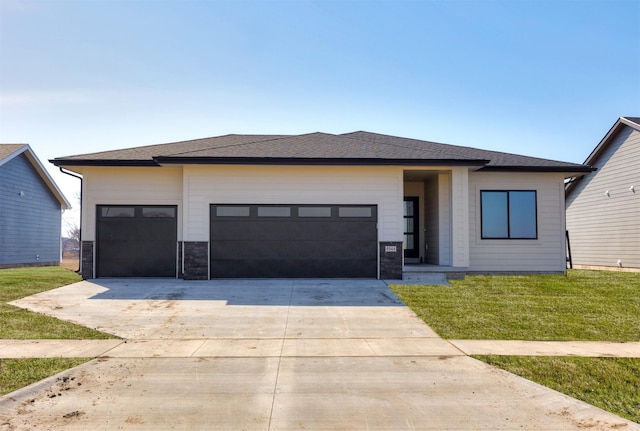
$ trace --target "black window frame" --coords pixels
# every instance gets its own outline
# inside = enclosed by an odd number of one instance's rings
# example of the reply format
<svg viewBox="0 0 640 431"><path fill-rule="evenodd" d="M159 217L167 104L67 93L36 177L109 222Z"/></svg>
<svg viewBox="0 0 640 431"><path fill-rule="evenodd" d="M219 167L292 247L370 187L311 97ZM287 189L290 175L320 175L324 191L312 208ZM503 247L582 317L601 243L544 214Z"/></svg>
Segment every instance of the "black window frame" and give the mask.
<svg viewBox="0 0 640 431"><path fill-rule="evenodd" d="M480 221L481 239L484 240L537 240L539 236L538 219L537 190L522 190L518 189L510 190L494 190L488 189L486 190L480 190L480 211L481 217ZM516 237L512 236L511 231L510 197L510 193L517 193L522 192L533 193L534 199L534 204L535 236L531 237ZM485 212L483 206L483 193L505 193L507 198L506 205L507 216L506 221L507 233L507 237L485 236L484 229L484 222Z"/></svg>

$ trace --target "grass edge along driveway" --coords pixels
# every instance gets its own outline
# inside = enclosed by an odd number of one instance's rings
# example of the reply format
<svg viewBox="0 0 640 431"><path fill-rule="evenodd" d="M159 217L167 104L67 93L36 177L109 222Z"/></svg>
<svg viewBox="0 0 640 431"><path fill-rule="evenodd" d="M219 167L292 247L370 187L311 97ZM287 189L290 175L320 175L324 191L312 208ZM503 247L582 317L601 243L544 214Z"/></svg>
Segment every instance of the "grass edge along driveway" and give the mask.
<svg viewBox="0 0 640 431"><path fill-rule="evenodd" d="M445 339L482 339L578 341L640 341L640 274L602 271L570 270L567 275L467 276L464 281L452 281L450 286L391 285L392 290L421 318ZM473 357L636 422L640 422L640 359L630 358L525 357L519 356L475 355Z"/></svg>
<svg viewBox="0 0 640 431"><path fill-rule="evenodd" d="M8 302L80 281L81 277L72 271L59 267L33 267L31 268L22 268L0 269L0 339L107 339L116 337L78 325L9 305ZM0 359L0 396L21 388L55 374L86 362L92 358L30 358L28 359Z"/></svg>

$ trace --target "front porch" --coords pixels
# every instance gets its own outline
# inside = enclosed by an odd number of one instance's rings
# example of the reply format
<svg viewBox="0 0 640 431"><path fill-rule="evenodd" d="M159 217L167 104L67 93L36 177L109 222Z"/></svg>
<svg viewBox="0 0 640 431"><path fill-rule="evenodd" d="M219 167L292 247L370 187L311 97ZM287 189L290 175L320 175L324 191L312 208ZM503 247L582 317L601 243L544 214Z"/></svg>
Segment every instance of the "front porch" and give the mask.
<svg viewBox="0 0 640 431"><path fill-rule="evenodd" d="M444 274L445 279L463 279L469 264L469 214L468 167L426 167L421 169L409 169L404 171L403 190L403 280L425 280L435 274Z"/></svg>
<svg viewBox="0 0 640 431"><path fill-rule="evenodd" d="M435 281L441 278L447 281L450 280L464 280L466 275L465 269L457 267L426 264L416 264L406 263L403 265L402 278L403 281L410 281L423 282Z"/></svg>

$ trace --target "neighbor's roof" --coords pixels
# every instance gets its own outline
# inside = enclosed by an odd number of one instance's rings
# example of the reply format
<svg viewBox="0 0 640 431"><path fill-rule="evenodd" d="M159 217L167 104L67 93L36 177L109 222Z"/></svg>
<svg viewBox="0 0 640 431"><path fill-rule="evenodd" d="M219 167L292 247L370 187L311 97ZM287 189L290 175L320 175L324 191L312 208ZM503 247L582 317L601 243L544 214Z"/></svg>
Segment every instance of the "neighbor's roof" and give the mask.
<svg viewBox="0 0 640 431"><path fill-rule="evenodd" d="M62 209L67 209L71 208L71 204L67 200L53 179L41 163L31 148L28 144L0 144L0 167L21 154L24 154L60 204Z"/></svg>
<svg viewBox="0 0 640 431"><path fill-rule="evenodd" d="M587 158L585 164L592 165L602 153L611 143L616 135L627 126L639 131L640 131L640 117L619 117L618 119L607 133Z"/></svg>
<svg viewBox="0 0 640 431"><path fill-rule="evenodd" d="M303 135L229 135L157 145L55 158L51 162L58 166L157 166L165 164L292 164L347 165L464 166L474 166L482 170L577 172L591 172L591 167L583 165L445 144L360 131L338 135L317 132Z"/></svg>

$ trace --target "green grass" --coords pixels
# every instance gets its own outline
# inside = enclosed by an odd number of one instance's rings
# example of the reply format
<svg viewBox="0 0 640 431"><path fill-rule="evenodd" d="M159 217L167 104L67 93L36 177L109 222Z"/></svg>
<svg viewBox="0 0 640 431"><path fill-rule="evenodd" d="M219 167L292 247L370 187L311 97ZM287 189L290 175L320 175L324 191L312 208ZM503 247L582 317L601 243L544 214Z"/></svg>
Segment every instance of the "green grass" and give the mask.
<svg viewBox="0 0 640 431"><path fill-rule="evenodd" d="M591 404L640 424L640 358L591 358L569 357L535 357L513 356L479 355L473 357L573 397Z"/></svg>
<svg viewBox="0 0 640 431"><path fill-rule="evenodd" d="M450 339L554 340L591 341L640 341L640 273L573 270L566 275L494 276L467 276L464 281L452 281L452 286L391 285L395 293L442 337ZM640 359L634 358L523 357L517 356L477 355L476 358L636 422L640 422Z"/></svg>
<svg viewBox="0 0 640 431"><path fill-rule="evenodd" d="M106 339L115 337L81 326L6 304L8 302L48 290L76 282L82 279L73 272L60 267L37 267L31 268L0 269L0 339Z"/></svg>
<svg viewBox="0 0 640 431"><path fill-rule="evenodd" d="M464 281L451 281L452 286L410 285L391 285L392 290L443 338L454 339L580 340L589 341L640 341L640 273L572 270L566 275L467 276Z"/></svg>
<svg viewBox="0 0 640 431"><path fill-rule="evenodd" d="M0 359L0 396L9 393L50 376L54 375L67 369L74 367L90 360L90 358L41 358L37 359Z"/></svg>

